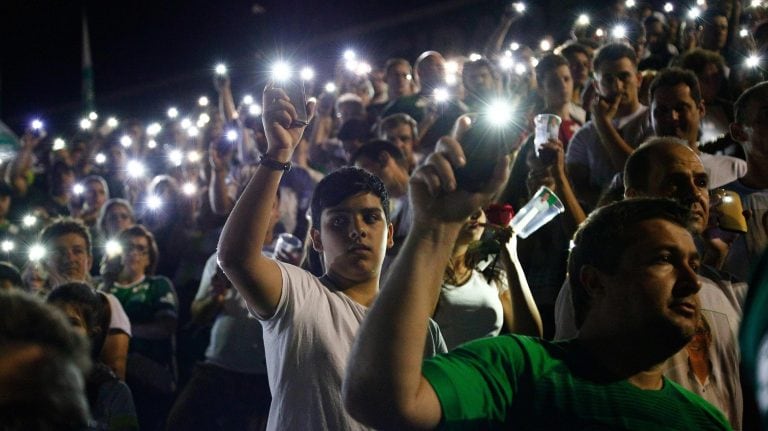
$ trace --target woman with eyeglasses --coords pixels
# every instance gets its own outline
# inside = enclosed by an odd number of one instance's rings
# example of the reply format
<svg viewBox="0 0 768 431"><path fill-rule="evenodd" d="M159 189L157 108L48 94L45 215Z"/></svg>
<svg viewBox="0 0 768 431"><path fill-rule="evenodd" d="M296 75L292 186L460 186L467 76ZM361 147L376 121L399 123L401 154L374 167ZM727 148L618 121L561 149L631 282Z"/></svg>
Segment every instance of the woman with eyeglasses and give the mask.
<svg viewBox="0 0 768 431"><path fill-rule="evenodd" d="M135 224L136 219L132 206L127 200L120 198L113 198L106 201L101 207L96 225L90 229L94 244L93 251L94 258L91 270L91 275L96 276L100 275L100 268L107 264L105 249L108 241L116 238L121 231Z"/></svg>
<svg viewBox="0 0 768 431"><path fill-rule="evenodd" d="M117 237L121 249L113 258L120 263L106 266L113 272L104 274L101 289L116 296L123 306L132 324L133 335L129 348L126 381L133 391L141 429L155 429L165 418L171 405L176 388L175 333L178 315L178 300L172 284L166 277L154 275L158 259L158 249L153 234L142 225L135 225L121 231Z"/></svg>

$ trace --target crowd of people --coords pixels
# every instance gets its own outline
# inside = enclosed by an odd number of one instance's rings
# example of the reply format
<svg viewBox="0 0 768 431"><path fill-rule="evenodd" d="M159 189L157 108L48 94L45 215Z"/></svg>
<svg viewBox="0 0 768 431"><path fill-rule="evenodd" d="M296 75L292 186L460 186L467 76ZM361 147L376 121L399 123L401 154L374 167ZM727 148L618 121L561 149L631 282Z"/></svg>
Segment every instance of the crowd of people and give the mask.
<svg viewBox="0 0 768 431"><path fill-rule="evenodd" d="M768 283L764 253L768 245L768 86L764 59L768 54L768 16L761 3L708 0L688 6L619 0L599 16L578 15L567 40L545 39L535 48L512 41L508 32L526 15L524 3L512 3L500 13L499 25L474 54L425 51L413 61L393 57L369 64L350 50L338 61L333 82L320 86L308 72L276 64L260 100L234 92L225 65L217 66L212 81L219 100L203 98L186 114L172 107L165 121L87 117L66 141L36 119L21 136L18 151L0 164L0 429L188 430L427 429L768 429L764 302ZM510 229L509 221L542 187L562 203L563 212L525 239ZM533 119L542 113L558 117L554 132L542 139Z"/></svg>

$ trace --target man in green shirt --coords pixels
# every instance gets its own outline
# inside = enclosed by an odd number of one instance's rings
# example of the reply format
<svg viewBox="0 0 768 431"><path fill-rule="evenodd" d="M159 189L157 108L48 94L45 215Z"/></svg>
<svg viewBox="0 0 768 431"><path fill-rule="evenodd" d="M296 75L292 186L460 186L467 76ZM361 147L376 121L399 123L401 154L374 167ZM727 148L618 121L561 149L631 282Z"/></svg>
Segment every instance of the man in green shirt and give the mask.
<svg viewBox="0 0 768 431"><path fill-rule="evenodd" d="M583 325L577 339L559 343L513 335L478 340L422 364L423 337L427 326L421 323L430 314L439 293L441 273L416 269L444 267L463 221L478 208L487 203L507 177L508 160L499 161L494 177L483 192L469 193L458 188L453 170L466 164L459 142L444 137L426 164L418 169L410 182L414 216L412 228L375 305L371 308L355 343L344 384L345 407L361 423L377 428L510 429L731 429L725 419L713 406L663 377L661 364L685 345L694 335L701 314L697 294L700 287L696 274L700 259L687 225L691 215L672 201L656 199L634 199L608 206L592 214L576 233L569 261L570 282L579 293L586 296Z"/></svg>

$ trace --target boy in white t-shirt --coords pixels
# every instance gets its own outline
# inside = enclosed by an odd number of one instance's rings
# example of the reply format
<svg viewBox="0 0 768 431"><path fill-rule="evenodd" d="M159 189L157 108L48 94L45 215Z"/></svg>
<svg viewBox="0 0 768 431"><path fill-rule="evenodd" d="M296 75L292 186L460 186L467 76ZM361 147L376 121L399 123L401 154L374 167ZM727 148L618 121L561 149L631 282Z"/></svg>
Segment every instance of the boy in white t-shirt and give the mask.
<svg viewBox="0 0 768 431"><path fill-rule="evenodd" d="M385 187L378 178L361 169L344 168L329 175L317 185L311 204L313 226L310 232L314 249L322 255L325 273L319 278L304 270L266 257L261 252L270 211L282 174L290 168L290 160L305 128L297 119L296 109L283 91L270 85L264 90L264 124L269 148L229 217L219 243L219 261L227 276L245 299L252 314L262 321L268 375L273 398L267 429L315 429L332 430L367 429L345 413L341 399L341 383L347 359L359 326L379 291L379 277L386 250L393 245L393 232L388 213L389 203ZM437 343L427 343L427 350L441 350ZM311 99L306 108L310 115L314 110L315 102ZM438 331L432 330L433 339L441 340Z"/></svg>

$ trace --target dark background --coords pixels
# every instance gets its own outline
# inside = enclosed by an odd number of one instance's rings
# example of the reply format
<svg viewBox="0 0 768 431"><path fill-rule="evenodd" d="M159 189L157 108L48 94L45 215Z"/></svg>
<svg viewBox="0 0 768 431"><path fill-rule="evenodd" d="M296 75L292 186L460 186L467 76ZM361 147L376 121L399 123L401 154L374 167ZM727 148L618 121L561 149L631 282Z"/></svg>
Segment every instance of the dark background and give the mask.
<svg viewBox="0 0 768 431"><path fill-rule="evenodd" d="M498 22L500 14L507 2L496 0L399 1L377 2L356 1L312 2L293 0L255 2L242 0L211 1L193 0L68 1L64 0L2 0L0 6L0 117L18 133L32 117L46 118L49 130L73 130L82 114L81 91L81 12L87 10L94 70L97 109L102 121L110 114L121 118L162 119L168 106L177 105L182 112L193 108L199 95L215 96L211 82L213 64L225 61L230 68L236 97L248 90L256 94L270 60L281 54L287 58L303 62L311 60L322 82L330 78L333 65L345 48L353 48L377 67L388 57L401 56L412 61L423 50L436 49L446 54L465 54L471 49L480 49ZM534 43L546 32L563 38L577 14L586 10L597 11L599 2L564 0L537 1L528 1L527 16L513 27L511 35L515 40ZM262 12L254 14L254 6L263 8Z"/></svg>

